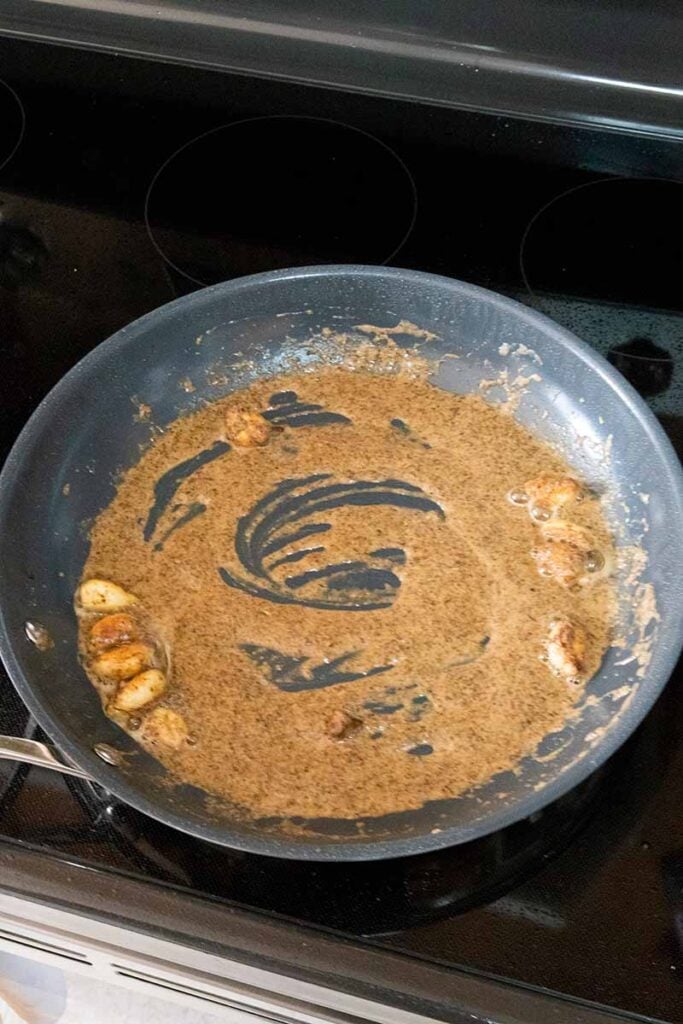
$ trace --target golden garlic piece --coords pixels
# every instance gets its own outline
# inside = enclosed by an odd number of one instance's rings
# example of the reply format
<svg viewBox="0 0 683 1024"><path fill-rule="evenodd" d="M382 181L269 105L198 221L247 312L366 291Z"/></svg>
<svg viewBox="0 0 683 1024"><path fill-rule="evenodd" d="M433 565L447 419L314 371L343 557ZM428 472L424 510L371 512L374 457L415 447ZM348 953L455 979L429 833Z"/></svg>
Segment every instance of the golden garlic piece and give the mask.
<svg viewBox="0 0 683 1024"><path fill-rule="evenodd" d="M91 646L97 650L104 650L111 647L130 643L138 639L139 633L135 620L127 613L120 612L107 615L95 622L91 628L89 637Z"/></svg>
<svg viewBox="0 0 683 1024"><path fill-rule="evenodd" d="M540 526L542 542L532 550L532 556L536 562L539 573L544 576L551 577L563 586L570 587L588 582L590 575L594 575L605 566L605 558L595 547L594 539L589 532L579 525L563 520L552 520Z"/></svg>
<svg viewBox="0 0 683 1024"><path fill-rule="evenodd" d="M544 512L551 515L564 506L581 499L584 493L582 486L577 480L569 476L558 477L552 474L542 474L524 483L523 492L527 495L529 510L532 517L542 521Z"/></svg>
<svg viewBox="0 0 683 1024"><path fill-rule="evenodd" d="M548 665L554 673L569 682L578 682L580 676L585 669L586 633L583 627L566 619L557 618L551 623L546 646Z"/></svg>
<svg viewBox="0 0 683 1024"><path fill-rule="evenodd" d="M337 710L331 716L327 723L325 731L329 737L339 740L346 738L362 726L361 720L342 710Z"/></svg>
<svg viewBox="0 0 683 1024"><path fill-rule="evenodd" d="M157 669L148 669L141 672L124 682L118 691L113 702L117 709L128 712L135 711L157 699L166 691L167 681L164 673Z"/></svg>
<svg viewBox="0 0 683 1024"><path fill-rule="evenodd" d="M77 600L82 609L87 612L113 612L129 606L136 603L136 597L117 584L107 580L94 578L83 582L80 586L77 593Z"/></svg>
<svg viewBox="0 0 683 1024"><path fill-rule="evenodd" d="M273 430L272 426L264 416L257 412L240 409L228 409L225 415L225 427L228 440L241 447L247 447L262 446L267 444Z"/></svg>
<svg viewBox="0 0 683 1024"><path fill-rule="evenodd" d="M94 660L92 666L96 674L106 679L121 680L129 679L150 666L152 660L153 652L148 645L140 643L132 643L109 649Z"/></svg>
<svg viewBox="0 0 683 1024"><path fill-rule="evenodd" d="M144 739L154 745L161 745L171 749L178 749L188 738L188 729L183 717L172 709L159 706L152 710L145 719L141 728L141 734Z"/></svg>

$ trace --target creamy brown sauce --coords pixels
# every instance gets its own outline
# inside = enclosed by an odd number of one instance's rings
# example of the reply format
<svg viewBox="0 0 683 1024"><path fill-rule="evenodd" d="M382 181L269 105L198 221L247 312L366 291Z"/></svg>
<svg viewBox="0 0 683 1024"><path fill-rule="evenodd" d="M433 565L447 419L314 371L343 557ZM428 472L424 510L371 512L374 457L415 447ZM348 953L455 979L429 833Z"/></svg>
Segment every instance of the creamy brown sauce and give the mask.
<svg viewBox="0 0 683 1024"><path fill-rule="evenodd" d="M85 576L112 579L136 594L169 651L170 684L160 703L182 713L192 740L175 751L153 750L175 775L260 816L357 817L413 808L434 799L454 796L514 764L566 720L582 689L554 675L542 659L549 624L555 616L568 616L587 630L586 679L596 671L609 642L614 590L606 577L573 591L539 575L530 551L538 541L538 524L506 499L507 493L541 472L566 474L569 468L554 452L481 397L452 395L419 380L332 368L263 381L172 424L122 480L115 499L94 524ZM227 448L224 423L227 408L237 405L269 413L282 427L263 447ZM611 539L597 498L574 505L566 516L591 531L599 548L609 550ZM194 460L175 476L172 467Z"/></svg>

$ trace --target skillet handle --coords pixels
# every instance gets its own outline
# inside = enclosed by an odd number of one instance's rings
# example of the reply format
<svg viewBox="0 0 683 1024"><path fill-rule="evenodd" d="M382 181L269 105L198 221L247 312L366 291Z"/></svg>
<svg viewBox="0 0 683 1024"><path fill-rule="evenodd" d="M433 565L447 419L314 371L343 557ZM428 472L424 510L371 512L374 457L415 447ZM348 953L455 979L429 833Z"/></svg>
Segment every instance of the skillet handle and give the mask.
<svg viewBox="0 0 683 1024"><path fill-rule="evenodd" d="M90 779L89 775L64 761L56 749L46 744L24 738L4 735L0 735L0 759L10 760L24 763L57 771L61 773L86 779Z"/></svg>

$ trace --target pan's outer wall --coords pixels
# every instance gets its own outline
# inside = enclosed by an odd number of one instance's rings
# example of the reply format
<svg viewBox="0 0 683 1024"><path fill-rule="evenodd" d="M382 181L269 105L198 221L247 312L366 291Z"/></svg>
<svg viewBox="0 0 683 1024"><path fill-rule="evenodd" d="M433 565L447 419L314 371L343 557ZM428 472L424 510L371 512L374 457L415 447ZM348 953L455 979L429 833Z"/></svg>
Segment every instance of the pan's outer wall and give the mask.
<svg viewBox="0 0 683 1024"><path fill-rule="evenodd" d="M76 764L130 805L174 827L222 845L276 856L318 860L365 860L410 854L466 842L527 816L580 782L627 738L655 700L674 667L682 640L680 567L683 563L683 488L678 460L658 423L630 386L598 355L548 319L512 301L471 285L417 272L386 268L330 266L273 272L224 283L186 296L145 316L100 345L66 375L34 413L12 450L0 477L0 653L17 690L44 729ZM72 597L87 551L86 524L113 498L115 473L136 461L150 425L134 419L134 399L149 404L162 427L202 398L219 396L206 385L190 396L177 384L185 378L204 380L209 367L251 344L268 348L262 372L274 372L279 343L288 334L305 338L316 325L394 324L403 318L440 334L437 351L457 353L461 361L447 360L455 370L500 365L499 349L523 345L534 349L543 361L542 381L536 387L536 409L546 404L554 418L604 420L603 436L613 435L609 482L628 503L636 492L648 493L648 579L654 583L661 619L650 667L597 743L586 743L586 736L605 723L604 701L581 715L555 758L542 764L526 758L519 774L499 777L478 793L367 823L361 836L349 822L317 822L317 835L296 834L208 810L203 793L188 786L170 786L161 766L107 720L77 661ZM611 659L590 686L600 695L634 682L633 667L620 667ZM26 641L22 626L31 617L47 625L56 644L43 654ZM108 742L129 753L123 769L105 765L91 750L96 742Z"/></svg>

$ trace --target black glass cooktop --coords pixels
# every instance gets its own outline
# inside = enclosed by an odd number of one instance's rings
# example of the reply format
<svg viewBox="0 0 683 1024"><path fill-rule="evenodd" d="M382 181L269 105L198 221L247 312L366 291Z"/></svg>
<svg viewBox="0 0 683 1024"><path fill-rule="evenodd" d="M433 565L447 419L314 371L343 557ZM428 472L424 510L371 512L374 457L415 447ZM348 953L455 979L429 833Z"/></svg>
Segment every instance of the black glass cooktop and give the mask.
<svg viewBox="0 0 683 1024"><path fill-rule="evenodd" d="M547 312L601 351L626 375L657 412L680 451L683 435L683 232L683 163L672 143L415 106L0 40L0 364L2 375L0 454L4 455L33 408L60 376L93 346L136 317L200 285L276 267L331 262L384 263L442 273L497 289ZM29 846L66 865L79 863L331 930L395 950L648 1018L678 1021L683 1003L683 674L679 671L642 727L603 770L535 817L465 847L375 865L289 863L217 849L152 822L88 783L6 763L0 766L0 844ZM40 736L0 671L0 732Z"/></svg>

